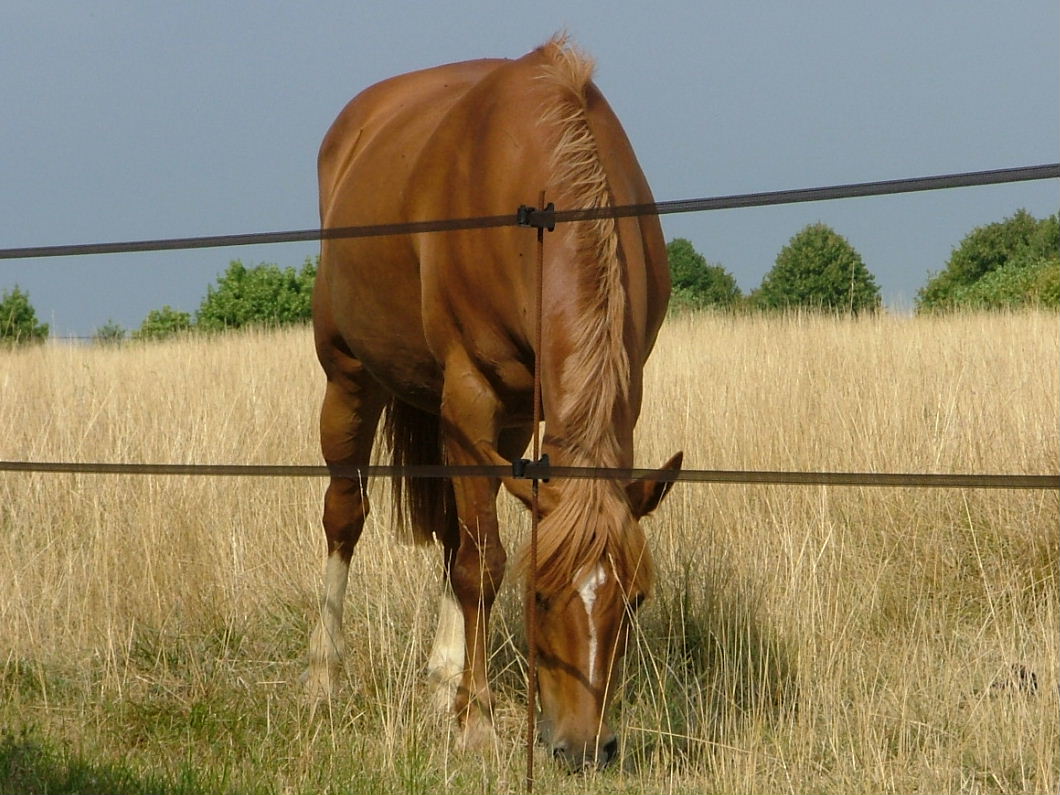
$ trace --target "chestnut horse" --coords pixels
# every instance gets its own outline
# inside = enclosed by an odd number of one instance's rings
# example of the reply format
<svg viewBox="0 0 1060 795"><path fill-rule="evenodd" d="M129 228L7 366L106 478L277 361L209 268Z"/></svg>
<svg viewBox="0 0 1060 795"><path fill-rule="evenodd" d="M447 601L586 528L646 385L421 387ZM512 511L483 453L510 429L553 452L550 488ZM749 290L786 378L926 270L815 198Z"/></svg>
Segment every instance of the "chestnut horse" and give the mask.
<svg viewBox="0 0 1060 795"><path fill-rule="evenodd" d="M517 226L323 241L313 304L315 344L327 381L320 422L323 454L329 465L367 465L381 415L394 464L496 465L521 456L532 434L534 370L540 368L543 449L557 466L633 467L633 431L642 401L642 370L666 311L671 286L659 219L647 216L562 223L546 240L543 259L542 346L535 350L537 233ZM559 37L518 60L477 60L397 76L367 89L345 107L322 142L319 158L320 214L323 228L511 214L543 193L561 209L653 202L652 195L618 120L591 79L592 62ZM618 742L605 720L630 616L652 586L652 564L639 519L658 505L670 482L567 479L542 486L537 580L539 689L543 734L557 756L575 768L608 763ZM506 554L499 537L495 501L501 481L487 476L397 483L399 510L419 540L440 539L444 552L445 585L429 671L445 703L462 722L464 741L475 745L493 736L486 649L490 612L505 572ZM350 560L369 508L358 480L333 476L325 496L323 520L328 552L321 616L311 638L307 688L314 701L332 696L341 667L343 602ZM509 491L528 503L529 481L502 478ZM666 466L679 469L680 453Z"/></svg>

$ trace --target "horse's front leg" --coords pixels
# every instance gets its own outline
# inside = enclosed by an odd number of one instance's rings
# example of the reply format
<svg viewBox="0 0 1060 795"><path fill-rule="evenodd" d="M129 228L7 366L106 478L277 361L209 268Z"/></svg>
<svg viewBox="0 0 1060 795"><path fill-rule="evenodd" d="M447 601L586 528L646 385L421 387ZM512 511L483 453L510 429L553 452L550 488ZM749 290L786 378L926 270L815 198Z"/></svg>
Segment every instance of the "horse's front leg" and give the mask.
<svg viewBox="0 0 1060 795"><path fill-rule="evenodd" d="M325 495L323 518L328 553L323 594L319 614L310 638L309 665L303 677L308 701L314 706L333 697L337 691L342 665L343 643L342 623L344 602L351 556L360 537L369 508L368 499L362 483L347 477L332 477ZM334 353L328 359L328 383L321 412L320 429L323 455L329 465L361 465L368 464L377 423L384 403L384 394L357 360Z"/></svg>
<svg viewBox="0 0 1060 795"><path fill-rule="evenodd" d="M465 636L463 611L453 592L451 581L451 572L460 543L460 524L455 514L451 512L440 535L444 550L443 571L443 592L440 599L437 628L428 664L428 673L434 688L434 703L440 713L449 714L454 706L455 697L465 669ZM499 435L498 451L504 460L514 460L524 454L533 430L528 426L502 430Z"/></svg>
<svg viewBox="0 0 1060 795"><path fill-rule="evenodd" d="M489 686L487 668L490 613L504 576L506 554L499 537L495 503L499 482L491 477L464 477L453 480L457 511L456 544L448 558L449 585L463 618L464 666L453 704L455 715L463 722L465 745L479 747L494 738L492 697ZM496 445L495 417L498 404L487 382L471 369L465 369L454 379L452 367L447 367L442 409L443 437L447 463L458 467L489 463L492 459L484 451Z"/></svg>
<svg viewBox="0 0 1060 795"><path fill-rule="evenodd" d="M495 515L477 513L462 522L460 543L450 575L451 587L462 614L465 651L465 665L453 704L455 714L463 721L465 742L470 746L477 746L493 738L493 702L489 685L487 665L490 614L504 575L506 556L498 537Z"/></svg>

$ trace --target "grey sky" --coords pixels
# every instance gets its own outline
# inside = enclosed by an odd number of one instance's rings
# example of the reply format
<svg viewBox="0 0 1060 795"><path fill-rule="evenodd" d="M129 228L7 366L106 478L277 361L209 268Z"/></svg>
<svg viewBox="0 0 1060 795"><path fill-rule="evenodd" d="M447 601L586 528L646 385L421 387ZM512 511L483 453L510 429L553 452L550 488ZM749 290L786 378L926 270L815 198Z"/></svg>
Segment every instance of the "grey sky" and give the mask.
<svg viewBox="0 0 1060 795"><path fill-rule="evenodd" d="M320 139L341 107L363 87L391 75L444 62L481 57L518 57L563 27L598 60L597 81L625 125L658 201L1056 162L1060 137L1060 5L1054 0L937 0L758 2L552 2L512 3L206 2L4 0L0 22L0 247L311 228L316 224L315 158ZM847 237L860 252L891 305L908 306L930 271L942 269L952 247L972 228L1026 208L1039 217L1056 212L1060 199L1056 181L663 218L666 237L687 236L708 259L732 271L745 291L756 286L788 239L807 223L822 220ZM19 283L56 334L89 334L110 318L134 328L149 310L167 304L191 311L230 259L298 265L317 248L312 244L0 262L0 290Z"/></svg>

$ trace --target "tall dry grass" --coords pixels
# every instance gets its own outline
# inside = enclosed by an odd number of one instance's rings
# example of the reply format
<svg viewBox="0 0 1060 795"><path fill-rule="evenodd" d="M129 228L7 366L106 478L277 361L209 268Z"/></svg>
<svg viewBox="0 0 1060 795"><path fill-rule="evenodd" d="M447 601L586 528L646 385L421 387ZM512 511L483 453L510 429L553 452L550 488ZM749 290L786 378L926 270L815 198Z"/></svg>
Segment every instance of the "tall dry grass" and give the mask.
<svg viewBox="0 0 1060 795"><path fill-rule="evenodd" d="M423 674L436 608L438 561L434 551L395 546L383 485L371 486L375 508L354 561L347 610L348 681L330 713L309 717L297 689L322 568L323 540L317 523L324 483L317 480L0 474L0 788L148 791L517 791L522 787L523 645L518 589L508 582L495 617L493 661L501 742L492 755L464 755L447 720L433 716ZM544 791L1055 792L1060 782L1057 492L679 485L648 524L660 576L656 593L641 611L615 721L624 741L621 763L602 773L572 778L539 761L538 788ZM689 317L668 320L649 368L637 464L655 466L680 447L690 468L1052 473L1058 470L1058 327L1054 316L1028 313L915 318ZM318 463L314 424L322 384L306 330L141 345L0 349L0 459L242 463ZM515 547L526 533L526 514L505 498L501 509Z"/></svg>

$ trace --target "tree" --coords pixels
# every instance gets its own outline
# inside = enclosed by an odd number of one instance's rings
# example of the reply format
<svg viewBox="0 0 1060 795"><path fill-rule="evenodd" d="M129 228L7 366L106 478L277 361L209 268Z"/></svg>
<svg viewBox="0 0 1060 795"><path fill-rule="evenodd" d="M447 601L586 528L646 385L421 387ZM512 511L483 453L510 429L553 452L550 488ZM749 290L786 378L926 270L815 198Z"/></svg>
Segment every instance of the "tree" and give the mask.
<svg viewBox="0 0 1060 795"><path fill-rule="evenodd" d="M666 246L672 284L671 309L680 310L713 307L731 307L740 301L742 295L734 277L721 266L709 264L704 256L695 250L691 242L684 238L675 238Z"/></svg>
<svg viewBox="0 0 1060 795"><path fill-rule="evenodd" d="M858 253L845 238L823 223L815 223L807 226L793 237L777 256L774 266L765 276L761 285L751 296L752 305L765 309L804 308L854 313L879 308L880 292L875 280Z"/></svg>
<svg viewBox="0 0 1060 795"><path fill-rule="evenodd" d="M49 324L38 323L35 311L29 300L29 295L16 285L12 290L5 290L0 298L0 341L10 344L18 344L42 341L47 338L49 331Z"/></svg>
<svg viewBox="0 0 1060 795"><path fill-rule="evenodd" d="M192 326L190 313L174 309L167 304L160 309L150 311L138 330L133 335L133 339L145 341L154 341L166 339L190 330Z"/></svg>
<svg viewBox="0 0 1060 795"><path fill-rule="evenodd" d="M1053 278L1053 272L1060 268L1060 218L1056 215L1039 220L1021 208L1011 217L973 229L952 252L944 270L931 276L917 296L918 311L934 311L952 309L965 306L987 308L1033 305L1050 305L1048 285Z"/></svg>
<svg viewBox="0 0 1060 795"><path fill-rule="evenodd" d="M93 335L93 340L98 344L104 345L121 343L126 338L126 329L112 319L108 319L106 323L98 328Z"/></svg>
<svg viewBox="0 0 1060 795"><path fill-rule="evenodd" d="M237 260L231 261L225 273L218 277L216 286L210 286L196 314L196 327L204 331L220 331L248 326L272 327L307 322L311 319L311 295L316 273L316 264L308 257L299 271L291 267L280 269L277 265L264 263L249 269Z"/></svg>
<svg viewBox="0 0 1060 795"><path fill-rule="evenodd" d="M946 305L932 309L965 307L976 309L1016 309L1025 307L1060 308L1060 256L1038 257L1031 255L1022 255L1014 258L1004 265L987 273L970 285L960 285L950 291Z"/></svg>

